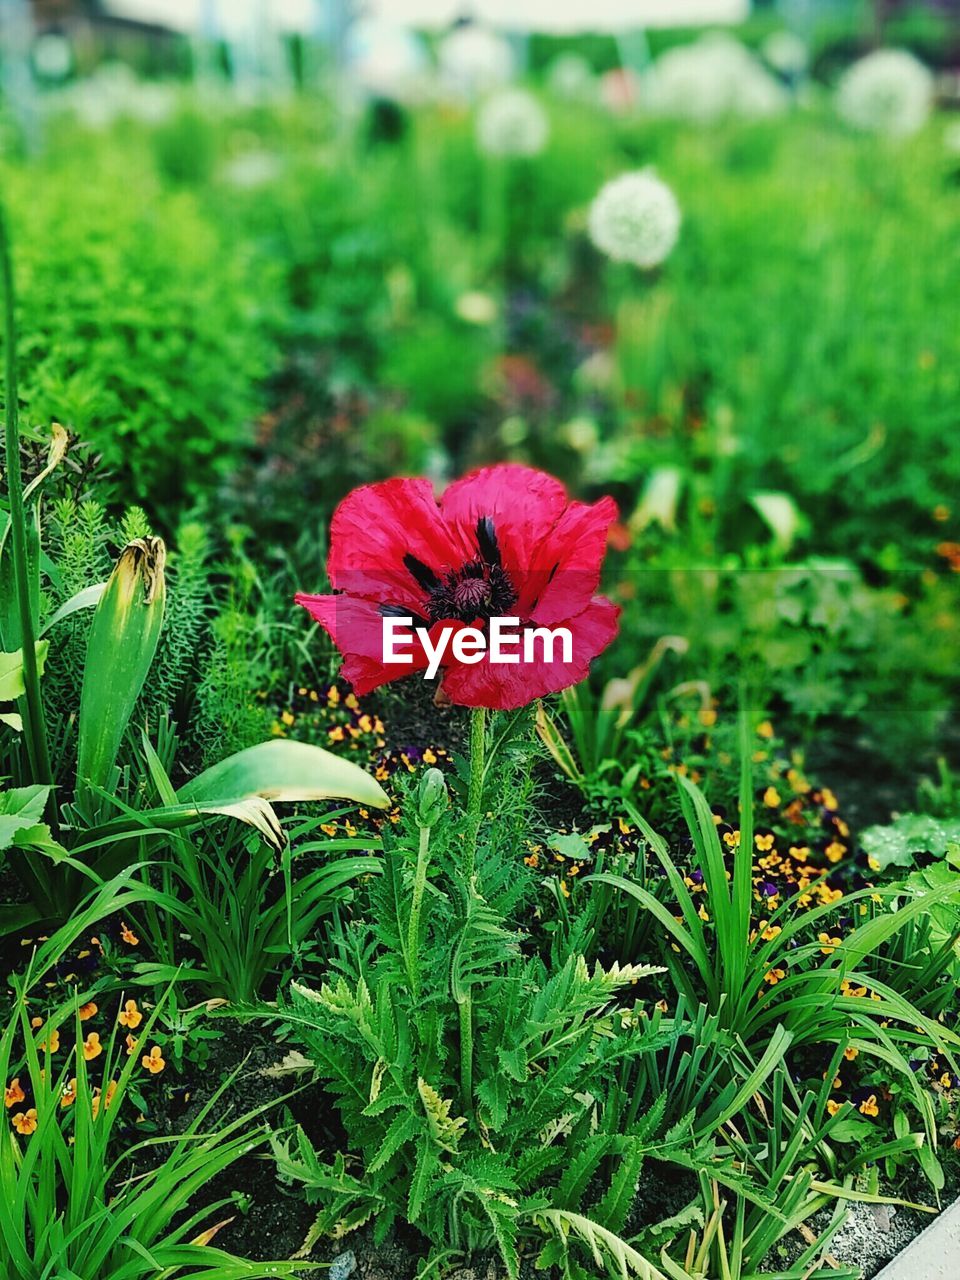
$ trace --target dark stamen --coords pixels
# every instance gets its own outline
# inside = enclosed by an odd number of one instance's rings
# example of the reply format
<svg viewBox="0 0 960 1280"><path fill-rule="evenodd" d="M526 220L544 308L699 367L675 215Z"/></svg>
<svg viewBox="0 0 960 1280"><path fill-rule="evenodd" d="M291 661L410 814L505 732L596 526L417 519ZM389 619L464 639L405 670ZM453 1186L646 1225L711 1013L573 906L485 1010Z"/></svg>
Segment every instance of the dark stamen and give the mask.
<svg viewBox="0 0 960 1280"><path fill-rule="evenodd" d="M382 617L394 617L411 618L413 628L421 627L429 630L429 622L421 616L402 606L387 604L380 604L378 611Z"/></svg>
<svg viewBox="0 0 960 1280"><path fill-rule="evenodd" d="M490 566L500 566L502 561L493 519L488 516L481 516L478 521L476 531L479 550L484 561Z"/></svg>
<svg viewBox="0 0 960 1280"><path fill-rule="evenodd" d="M440 580L432 569L410 553L403 555L403 563L418 584L428 592L432 591L440 585Z"/></svg>

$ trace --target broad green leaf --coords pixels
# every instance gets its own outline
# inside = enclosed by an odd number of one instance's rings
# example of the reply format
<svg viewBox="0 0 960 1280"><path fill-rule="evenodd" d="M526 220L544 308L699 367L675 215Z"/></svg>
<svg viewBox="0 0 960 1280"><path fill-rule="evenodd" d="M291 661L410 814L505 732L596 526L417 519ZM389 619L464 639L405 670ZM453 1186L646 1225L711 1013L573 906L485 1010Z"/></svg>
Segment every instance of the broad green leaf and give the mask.
<svg viewBox="0 0 960 1280"><path fill-rule="evenodd" d="M11 653L0 653L0 702L11 702L19 698L24 694L22 649ZM42 675L49 648L49 642L44 640L36 643L38 674Z"/></svg>
<svg viewBox="0 0 960 1280"><path fill-rule="evenodd" d="M284 739L275 739L244 750L216 764L193 779L178 791L178 800L182 803L232 805L254 796L269 801L301 802L333 798L341 798L377 808L387 808L391 800L376 780L353 763L315 746Z"/></svg>
<svg viewBox="0 0 960 1280"><path fill-rule="evenodd" d="M0 851L9 848L17 835L36 826L41 820L50 791L50 787L30 786L0 792Z"/></svg>
<svg viewBox="0 0 960 1280"><path fill-rule="evenodd" d="M79 716L77 779L78 802L91 797L91 788L108 787L120 745L153 660L162 627L165 597L165 546L160 538L149 538L132 541L123 550L97 606L89 633Z"/></svg>
<svg viewBox="0 0 960 1280"><path fill-rule="evenodd" d="M99 583L81 590L61 605L47 621L42 629L42 634L47 632L58 623L78 611L96 606L107 589L107 583Z"/></svg>
<svg viewBox="0 0 960 1280"><path fill-rule="evenodd" d="M883 869L891 865L912 865L916 853L926 852L941 857L951 844L960 840L960 819L944 820L921 814L903 814L888 826L872 826L861 834L861 846Z"/></svg>

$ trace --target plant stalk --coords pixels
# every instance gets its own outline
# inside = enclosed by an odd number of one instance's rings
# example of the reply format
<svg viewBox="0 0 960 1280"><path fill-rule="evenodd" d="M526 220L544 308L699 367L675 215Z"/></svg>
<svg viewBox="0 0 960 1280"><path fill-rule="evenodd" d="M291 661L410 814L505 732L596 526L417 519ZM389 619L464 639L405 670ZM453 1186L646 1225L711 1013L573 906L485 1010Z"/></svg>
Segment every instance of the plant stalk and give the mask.
<svg viewBox="0 0 960 1280"><path fill-rule="evenodd" d="M473 1040L472 1017L472 997L468 990L458 1007L459 1014L460 1050L460 1071L462 1106L464 1114L470 1120L473 1116Z"/></svg>
<svg viewBox="0 0 960 1280"><path fill-rule="evenodd" d="M20 439L17 372L17 340L14 285L7 222L4 210L0 206L0 262L4 307L6 421L5 428L5 454L14 576L19 617L25 693L21 700L25 742L34 783L51 787L54 782L47 741L36 653L36 621L32 611L23 486L20 458ZM51 824L55 828L55 805L51 794L49 805Z"/></svg>
<svg viewBox="0 0 960 1280"><path fill-rule="evenodd" d="M486 708L473 708L471 715L470 748L470 775L467 812L467 827L463 863L463 873L468 886L474 875L479 832L482 819L482 806L485 769L486 725Z"/></svg>
<svg viewBox="0 0 960 1280"><path fill-rule="evenodd" d="M407 969L410 985L415 999L419 993L419 970L418 959L420 920L429 862L429 850L431 827L420 828L418 854L407 935Z"/></svg>

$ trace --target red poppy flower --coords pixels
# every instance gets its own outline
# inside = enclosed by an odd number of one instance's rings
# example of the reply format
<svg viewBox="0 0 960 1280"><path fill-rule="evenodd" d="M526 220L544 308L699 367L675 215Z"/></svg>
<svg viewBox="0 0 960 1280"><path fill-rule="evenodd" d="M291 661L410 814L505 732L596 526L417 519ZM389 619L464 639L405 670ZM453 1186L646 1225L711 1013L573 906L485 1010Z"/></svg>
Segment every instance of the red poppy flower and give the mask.
<svg viewBox="0 0 960 1280"><path fill-rule="evenodd" d="M570 500L562 484L549 475L521 465L507 464L479 469L448 486L438 503L429 480L399 478L353 490L337 507L331 525L328 574L336 595L297 594L296 599L328 632L344 656L342 671L358 695L428 666L428 654L419 638L406 651L414 660L404 665L384 661L384 618L410 617L436 647L443 632L472 627L484 631L492 618L517 618L521 641L534 628L566 629L570 645L550 655L543 644L534 660L525 660L525 646L518 642L515 662L492 662L489 651L471 661L459 660L448 643L442 659L442 691L451 702L471 707L514 708L584 680L591 661L616 637L619 607L596 594L609 526L617 519L617 506L610 497L592 505Z"/></svg>

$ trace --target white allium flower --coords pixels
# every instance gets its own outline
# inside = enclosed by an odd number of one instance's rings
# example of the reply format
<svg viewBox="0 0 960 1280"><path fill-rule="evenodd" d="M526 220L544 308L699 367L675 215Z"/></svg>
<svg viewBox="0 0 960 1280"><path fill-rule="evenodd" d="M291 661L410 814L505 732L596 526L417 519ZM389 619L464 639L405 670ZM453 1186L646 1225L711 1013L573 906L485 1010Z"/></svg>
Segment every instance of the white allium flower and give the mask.
<svg viewBox="0 0 960 1280"><path fill-rule="evenodd" d="M849 124L858 129L902 137L916 133L926 122L933 107L934 77L927 67L906 50L882 49L866 55L846 70L838 84L836 101L839 114Z"/></svg>
<svg viewBox="0 0 960 1280"><path fill-rule="evenodd" d="M761 47L761 53L767 64L782 74L790 77L802 75L807 68L809 60L809 51L806 42L794 32L783 29L772 33L765 39Z"/></svg>
<svg viewBox="0 0 960 1280"><path fill-rule="evenodd" d="M655 112L707 124L731 115L753 118L775 115L786 107L788 98L784 88L741 43L724 34L710 34L690 44L669 50L660 57L645 79L645 102Z"/></svg>
<svg viewBox="0 0 960 1280"><path fill-rule="evenodd" d="M584 100L596 95L597 81L590 65L581 55L571 52L558 55L552 62L547 73L547 82L551 91L559 97L568 100Z"/></svg>
<svg viewBox="0 0 960 1280"><path fill-rule="evenodd" d="M468 26L454 31L441 42L438 51L441 79L446 89L458 97L473 98L502 86L512 78L514 67L512 50L507 42L492 32L480 27Z"/></svg>
<svg viewBox="0 0 960 1280"><path fill-rule="evenodd" d="M595 198L589 211L588 230L593 244L613 260L627 262L646 268L654 267L665 260L677 243L681 222L681 211L673 192L653 171L648 169L623 174L605 184Z"/></svg>
<svg viewBox="0 0 960 1280"><path fill-rule="evenodd" d="M542 151L549 137L549 122L543 107L533 94L521 88L507 88L485 101L478 112L476 124L477 143L481 150L491 155L532 157Z"/></svg>
<svg viewBox="0 0 960 1280"><path fill-rule="evenodd" d="M33 66L37 74L46 80L57 81L65 79L69 74L73 66L73 53L70 43L63 35L53 32L46 32L39 35L33 44L32 55Z"/></svg>
<svg viewBox="0 0 960 1280"><path fill-rule="evenodd" d="M425 96L428 77L426 52L420 38L410 30L386 21L362 20L351 28L347 46L347 59L350 73L355 84L367 95L390 98L402 103L412 103Z"/></svg>

